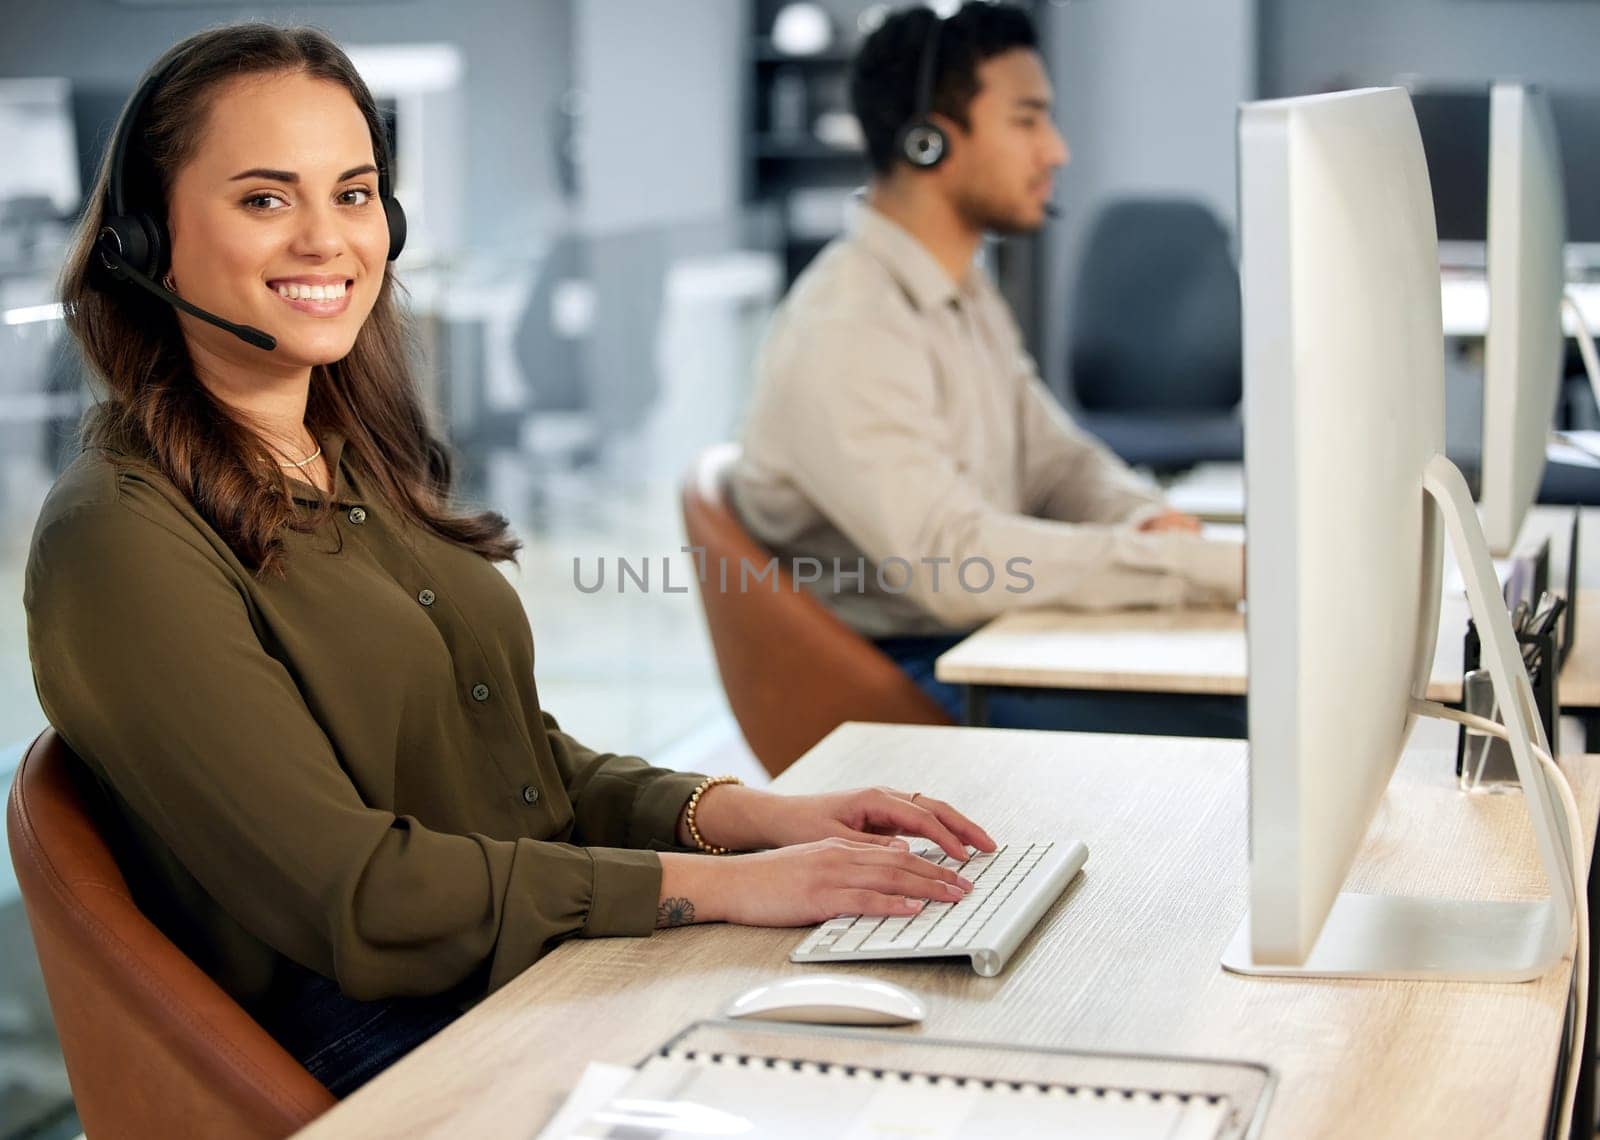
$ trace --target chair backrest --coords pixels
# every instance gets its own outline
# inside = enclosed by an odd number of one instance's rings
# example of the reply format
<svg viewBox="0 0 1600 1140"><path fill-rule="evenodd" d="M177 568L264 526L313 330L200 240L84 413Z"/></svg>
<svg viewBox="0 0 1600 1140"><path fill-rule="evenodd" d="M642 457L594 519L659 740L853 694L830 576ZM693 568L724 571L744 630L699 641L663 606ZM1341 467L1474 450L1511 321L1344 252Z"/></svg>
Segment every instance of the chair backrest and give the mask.
<svg viewBox="0 0 1600 1140"><path fill-rule="evenodd" d="M331 1106L335 1099L225 992L172 943L139 909L78 788L83 766L52 730L46 730L26 753L12 786L7 818L10 849L81 1122L88 1136L144 1138L187 1136L278 1138L293 1133Z"/></svg>
<svg viewBox="0 0 1600 1140"><path fill-rule="evenodd" d="M1140 198L1117 201L1105 208L1094 221L1074 292L1068 368L1075 401L1085 411L1178 412L1227 411L1238 405L1242 392L1242 338L1240 281L1225 227L1205 205L1186 199Z"/></svg>
<svg viewBox="0 0 1600 1140"><path fill-rule="evenodd" d="M749 536L726 501L726 476L740 455L738 445L726 444L703 451L686 475L681 495L685 526L691 544L705 550L700 594L725 692L744 736L760 762L771 774L778 774L835 727L848 720L948 725L950 718L883 653L839 619L781 568L758 583L753 573L765 569L772 555ZM741 589L741 564L753 568L747 589ZM728 588L721 588L719 566L728 566Z"/></svg>

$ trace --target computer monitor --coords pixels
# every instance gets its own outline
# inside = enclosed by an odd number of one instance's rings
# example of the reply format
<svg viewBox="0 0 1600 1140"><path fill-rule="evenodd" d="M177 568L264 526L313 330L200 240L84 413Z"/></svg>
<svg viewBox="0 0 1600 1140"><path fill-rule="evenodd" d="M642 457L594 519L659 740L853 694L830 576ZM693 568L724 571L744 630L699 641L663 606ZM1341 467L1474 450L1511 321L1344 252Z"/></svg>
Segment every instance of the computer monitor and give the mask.
<svg viewBox="0 0 1600 1140"><path fill-rule="evenodd" d="M1562 152L1563 183L1567 191L1569 256L1591 267L1600 264L1600 195L1593 191L1600 182L1600 92L1580 89L1566 89L1551 93L1550 103Z"/></svg>
<svg viewBox="0 0 1600 1140"><path fill-rule="evenodd" d="M74 132L76 158L83 195L76 210L80 213L88 206L88 196L94 186L104 152L109 145L122 111L132 94L132 89L115 85L101 86L74 84L71 91L70 105Z"/></svg>
<svg viewBox="0 0 1600 1140"><path fill-rule="evenodd" d="M1490 307L1486 339L1480 503L1484 529L1492 554L1508 556L1517 540L1525 514L1536 497L1545 464L1546 448L1564 376L1565 350L1561 305L1565 282L1566 212L1559 141L1549 102L1539 90L1518 84L1495 84L1490 95L1490 153L1488 174L1487 271Z"/></svg>
<svg viewBox="0 0 1600 1140"><path fill-rule="evenodd" d="M1461 84L1419 79L1410 81L1413 102L1427 157L1442 256L1446 264L1482 268L1486 238L1491 88L1489 83ZM1568 204L1567 255L1571 263L1592 267L1600 264L1600 196L1588 191L1600 182L1600 92L1570 88L1545 91L1561 146L1561 178Z"/></svg>
<svg viewBox="0 0 1600 1140"><path fill-rule="evenodd" d="M1485 237L1489 140L1489 94L1487 84L1457 87L1428 85L1412 89L1413 106L1422 138L1433 199L1438 242L1459 248L1477 245L1479 258ZM1459 256L1453 260L1474 260L1469 256Z"/></svg>
<svg viewBox="0 0 1600 1140"><path fill-rule="evenodd" d="M1245 355L1250 787L1249 912L1223 959L1226 968L1245 973L1517 979L1539 976L1564 953L1571 930L1571 886L1548 792L1528 745L1545 743L1466 483L1443 455L1444 413L1441 304L1432 199L1418 128L1406 92L1388 88L1246 104L1239 117L1239 179ZM1438 622L1442 555L1441 520L1448 528L1467 586L1558 903L1484 903L1343 893L1341 888L1410 733L1415 705L1426 693Z"/></svg>

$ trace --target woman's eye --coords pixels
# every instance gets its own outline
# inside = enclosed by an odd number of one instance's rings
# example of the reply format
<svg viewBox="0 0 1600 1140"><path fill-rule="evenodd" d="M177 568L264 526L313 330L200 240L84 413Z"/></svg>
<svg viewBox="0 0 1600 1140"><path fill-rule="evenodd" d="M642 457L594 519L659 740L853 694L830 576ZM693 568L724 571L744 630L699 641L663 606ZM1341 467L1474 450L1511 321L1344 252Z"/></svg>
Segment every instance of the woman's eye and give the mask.
<svg viewBox="0 0 1600 1140"><path fill-rule="evenodd" d="M344 191L340 197L345 204L358 206L365 205L370 201L372 195L370 190L364 187L359 187Z"/></svg>
<svg viewBox="0 0 1600 1140"><path fill-rule="evenodd" d="M246 198L243 203L249 209L264 211L269 211L284 207L288 204L275 194L260 194Z"/></svg>

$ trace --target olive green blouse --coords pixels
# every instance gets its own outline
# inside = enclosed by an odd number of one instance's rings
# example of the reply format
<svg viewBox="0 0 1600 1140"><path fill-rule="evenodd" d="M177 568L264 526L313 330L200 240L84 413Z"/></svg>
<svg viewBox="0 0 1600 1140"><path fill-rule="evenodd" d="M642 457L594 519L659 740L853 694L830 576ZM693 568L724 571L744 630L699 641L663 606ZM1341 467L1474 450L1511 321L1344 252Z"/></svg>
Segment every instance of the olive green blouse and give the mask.
<svg viewBox="0 0 1600 1140"><path fill-rule="evenodd" d="M657 850L674 849L677 819L699 777L652 768L637 758L592 752L565 734L538 702L531 631L517 593L490 561L403 521L382 501L363 493L359 470L339 461L343 441L325 440L335 478L333 519L313 533L287 532L286 577L256 578L167 479L143 461L97 448L81 455L52 488L35 531L24 584L31 658L45 714L103 786L124 845L119 853L140 901L199 964L242 1002L265 999L290 960L336 980L348 997L368 999L500 986L568 936L643 935L654 929L661 873Z"/></svg>

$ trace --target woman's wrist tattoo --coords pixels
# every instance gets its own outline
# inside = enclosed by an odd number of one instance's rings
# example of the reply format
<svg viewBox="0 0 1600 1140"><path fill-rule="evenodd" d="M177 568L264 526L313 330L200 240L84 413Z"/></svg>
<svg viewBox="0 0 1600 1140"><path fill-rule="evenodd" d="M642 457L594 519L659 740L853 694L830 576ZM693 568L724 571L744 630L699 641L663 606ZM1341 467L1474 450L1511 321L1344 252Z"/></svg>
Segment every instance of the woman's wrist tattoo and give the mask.
<svg viewBox="0 0 1600 1140"><path fill-rule="evenodd" d="M695 908L691 900L685 897L671 897L661 901L658 907L657 928L667 928L692 924L695 920Z"/></svg>

